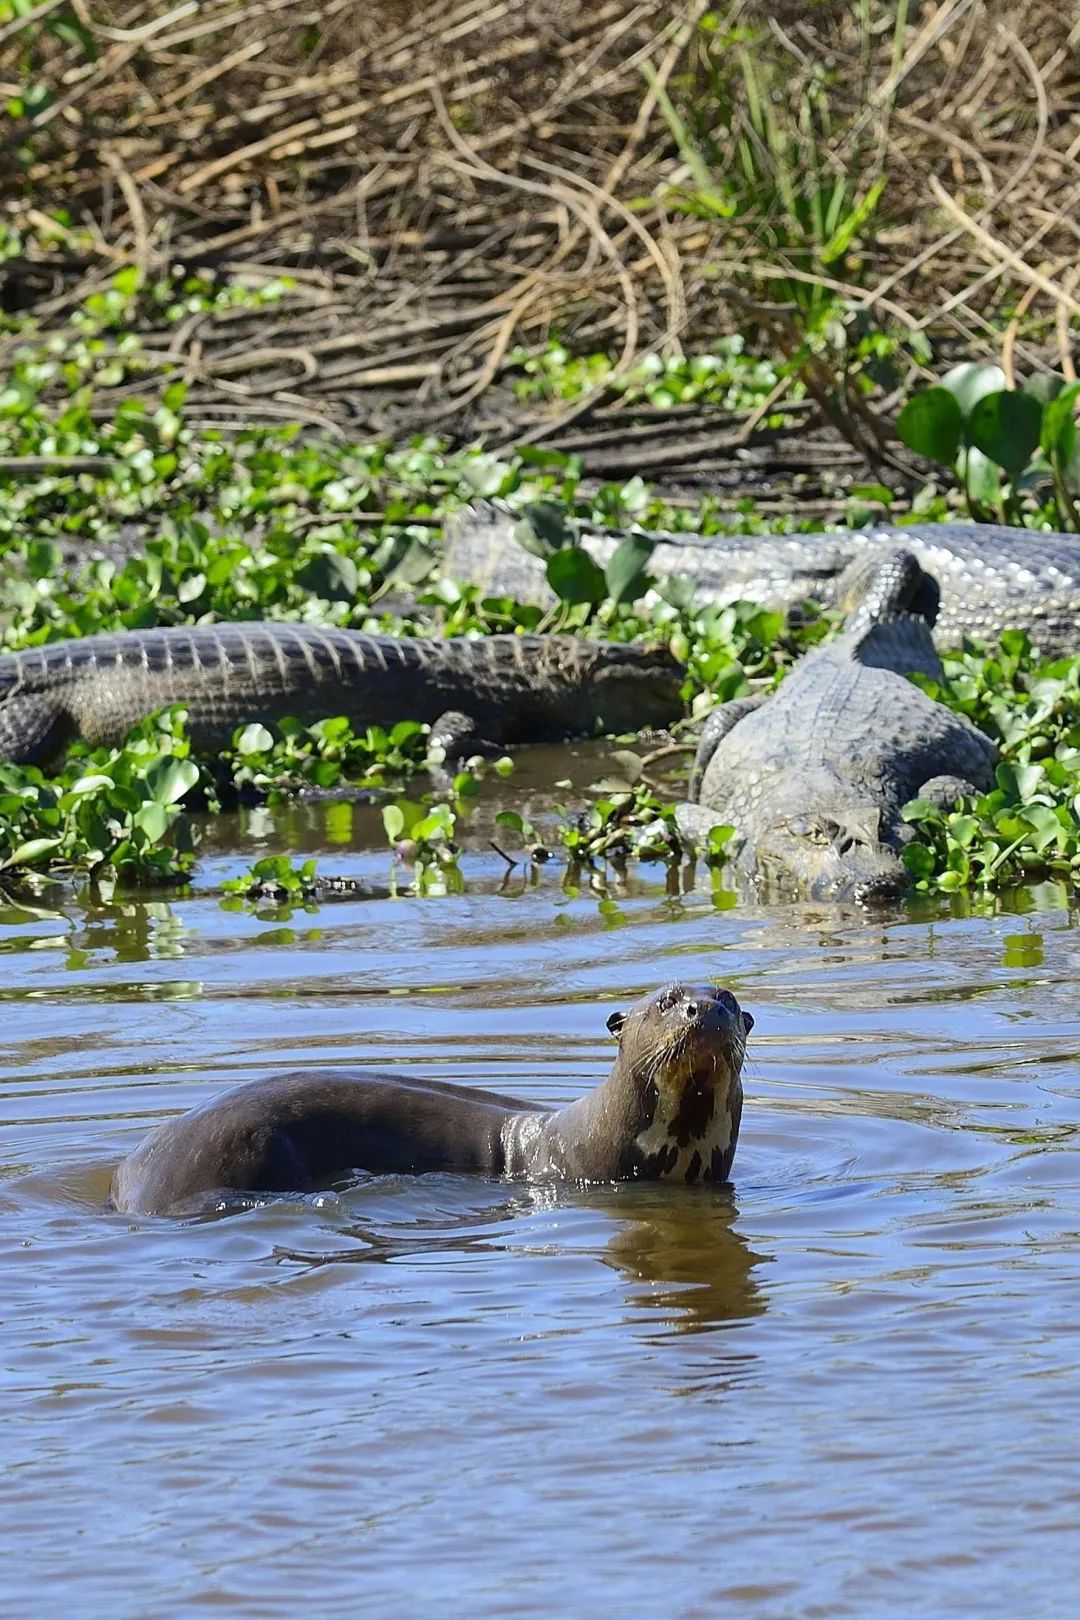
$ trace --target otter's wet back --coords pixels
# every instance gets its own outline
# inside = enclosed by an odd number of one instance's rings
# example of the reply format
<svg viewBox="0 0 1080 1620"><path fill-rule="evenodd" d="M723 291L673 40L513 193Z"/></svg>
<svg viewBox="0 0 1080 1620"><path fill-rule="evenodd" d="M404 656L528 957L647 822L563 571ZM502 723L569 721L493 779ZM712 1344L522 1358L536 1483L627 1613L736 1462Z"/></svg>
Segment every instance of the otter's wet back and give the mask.
<svg viewBox="0 0 1080 1620"><path fill-rule="evenodd" d="M206 898L0 911L4 974L2 1314L5 1614L37 1612L44 1577L80 1617L218 1612L264 1616L387 1614L634 1616L970 1615L977 1572L980 1615L1057 1616L1075 1575L1080 1279L1078 920L1050 888L1023 897L1024 913L967 920L940 907L877 919L846 910L717 908L706 891L675 897L650 875L609 896L563 894L554 873L499 889L503 864L493 855L468 862L469 894L431 902L372 900L260 915ZM455 1175L363 1177L354 1188L195 1224L104 1213L110 1170L156 1123L241 1081L291 1068L376 1066L562 1106L597 1085L613 1064L608 1014L671 980L728 985L755 1020L744 1071L745 1105L732 1187L514 1185ZM378 881L387 862L323 805L284 811L273 834ZM267 835L265 820L218 827L215 838ZM223 853L204 862L206 885L239 863Z"/></svg>

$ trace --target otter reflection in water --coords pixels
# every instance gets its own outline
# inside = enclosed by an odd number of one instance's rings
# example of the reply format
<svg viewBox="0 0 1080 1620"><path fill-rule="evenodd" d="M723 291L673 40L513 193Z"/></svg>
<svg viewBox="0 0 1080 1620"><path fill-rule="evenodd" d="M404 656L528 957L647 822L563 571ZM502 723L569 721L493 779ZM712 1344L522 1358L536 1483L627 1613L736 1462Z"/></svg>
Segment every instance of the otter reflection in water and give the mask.
<svg viewBox="0 0 1080 1620"><path fill-rule="evenodd" d="M743 1100L741 1071L752 1020L727 989L673 983L607 1020L619 1048L611 1073L596 1091L556 1112L496 1093L371 1071L285 1074L245 1084L159 1127L116 1169L111 1200L121 1212L179 1215L201 1213L261 1194L304 1192L342 1182L357 1170L397 1174L441 1170L480 1172L489 1176L588 1182L663 1180L686 1184L727 1181L736 1149Z"/></svg>
<svg viewBox="0 0 1080 1620"><path fill-rule="evenodd" d="M634 1284L627 1301L639 1315L662 1319L663 1325L678 1333L689 1333L762 1315L767 1307L766 1297L753 1273L770 1257L753 1251L735 1226L737 1207L730 1188L689 1198L674 1197L661 1188L641 1185L607 1191L592 1189L583 1196L619 1224L600 1258Z"/></svg>

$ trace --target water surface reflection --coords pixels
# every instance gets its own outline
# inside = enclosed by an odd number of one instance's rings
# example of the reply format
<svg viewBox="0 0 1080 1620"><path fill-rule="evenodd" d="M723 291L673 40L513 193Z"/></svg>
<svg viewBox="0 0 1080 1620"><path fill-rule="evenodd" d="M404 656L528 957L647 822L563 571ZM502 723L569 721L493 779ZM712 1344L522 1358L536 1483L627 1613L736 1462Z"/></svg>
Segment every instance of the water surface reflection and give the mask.
<svg viewBox="0 0 1080 1620"><path fill-rule="evenodd" d="M212 894L2 910L6 1042L0 1069L0 1353L5 1389L5 1613L39 1612L44 1579L82 1616L215 1610L249 1615L392 1613L624 1615L1061 1615L1071 1611L1080 1479L1080 1028L1076 918L1050 889L985 919L922 903L902 915L716 907L707 889L675 896L646 872L602 901L549 880L500 894L501 862L480 856L469 894L441 901L352 900L282 917L224 908ZM734 1189L508 1187L463 1177L367 1178L337 1196L292 1200L206 1223L133 1220L103 1211L109 1168L155 1121L252 1075L304 1066L373 1064L501 1089L557 1106L600 1081L612 1061L605 1015L672 976L726 981L757 1018ZM355 807L334 848L372 880L386 875L384 854L363 847ZM247 859L220 847L205 866L213 880ZM287 836L303 842L308 809L288 812Z"/></svg>

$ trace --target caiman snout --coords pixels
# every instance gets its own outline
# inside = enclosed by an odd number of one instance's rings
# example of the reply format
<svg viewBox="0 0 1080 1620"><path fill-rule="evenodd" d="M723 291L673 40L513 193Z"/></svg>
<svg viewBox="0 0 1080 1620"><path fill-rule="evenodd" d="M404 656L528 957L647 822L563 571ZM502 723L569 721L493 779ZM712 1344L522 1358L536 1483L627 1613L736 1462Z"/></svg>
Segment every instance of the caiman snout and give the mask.
<svg viewBox="0 0 1080 1620"><path fill-rule="evenodd" d="M882 873L874 877L856 884L852 892L852 899L857 903L869 907L893 902L900 898L904 888L904 879L902 873Z"/></svg>

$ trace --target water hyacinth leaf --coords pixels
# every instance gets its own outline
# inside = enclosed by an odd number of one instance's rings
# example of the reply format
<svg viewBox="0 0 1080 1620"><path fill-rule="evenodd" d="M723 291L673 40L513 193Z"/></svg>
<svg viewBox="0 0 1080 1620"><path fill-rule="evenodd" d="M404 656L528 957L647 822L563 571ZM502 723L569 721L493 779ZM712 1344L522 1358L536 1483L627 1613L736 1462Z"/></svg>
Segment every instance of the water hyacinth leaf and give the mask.
<svg viewBox="0 0 1080 1620"><path fill-rule="evenodd" d="M242 756L268 752L272 749L274 740L269 730L260 723L253 723L244 727L236 733L233 745L238 753Z"/></svg>
<svg viewBox="0 0 1080 1620"><path fill-rule="evenodd" d="M941 388L952 395L960 408L963 417L967 419L977 402L985 395L1005 390L1007 381L1004 371L997 365L978 362L966 362L950 369L941 380Z"/></svg>
<svg viewBox="0 0 1080 1620"><path fill-rule="evenodd" d="M164 804L153 800L143 805L133 818L133 825L142 831L151 844L156 844L164 837L169 825L169 814Z"/></svg>
<svg viewBox="0 0 1080 1620"><path fill-rule="evenodd" d="M1013 775L1016 794L1021 801L1025 802L1030 801L1043 782L1045 773L1042 764L1015 765Z"/></svg>
<svg viewBox="0 0 1080 1620"><path fill-rule="evenodd" d="M971 445L963 451L960 458L959 470L969 498L985 505L992 505L1000 496L1000 477L997 466L978 446Z"/></svg>
<svg viewBox="0 0 1080 1620"><path fill-rule="evenodd" d="M687 611L693 603L696 587L694 580L687 575L669 575L657 586L658 593L665 602L680 611Z"/></svg>
<svg viewBox="0 0 1080 1620"><path fill-rule="evenodd" d="M41 860L43 856L53 853L60 848L63 841L60 837L31 839L18 846L9 856L0 863L0 871L18 866L31 866Z"/></svg>
<svg viewBox="0 0 1080 1620"><path fill-rule="evenodd" d="M940 807L928 798L916 798L903 805L900 812L902 820L908 823L919 823L943 819Z"/></svg>
<svg viewBox="0 0 1080 1620"><path fill-rule="evenodd" d="M905 869L918 880L925 880L930 878L934 872L935 862L933 851L924 844L910 843L905 846L901 854L901 859Z"/></svg>
<svg viewBox="0 0 1080 1620"><path fill-rule="evenodd" d="M409 541L404 554L388 574L387 579L395 584L413 586L418 585L428 578L435 565L435 554L422 538L414 535Z"/></svg>
<svg viewBox="0 0 1080 1620"><path fill-rule="evenodd" d="M67 791L65 797L73 801L86 795L95 793L103 789L111 789L113 785L113 777L100 773L92 773L77 779Z"/></svg>
<svg viewBox="0 0 1080 1620"><path fill-rule="evenodd" d="M552 502L527 502L514 529L514 537L525 550L545 561L558 551L575 543L576 536L564 509Z"/></svg>
<svg viewBox="0 0 1080 1620"><path fill-rule="evenodd" d="M402 836L405 826L405 817L400 807L396 803L382 807L382 818L385 832L388 839L391 843L397 842Z"/></svg>
<svg viewBox="0 0 1080 1620"><path fill-rule="evenodd" d="M655 542L645 535L632 534L619 543L606 564L604 571L608 594L615 603L632 603L642 596L654 583L646 569L655 547Z"/></svg>
<svg viewBox="0 0 1080 1620"><path fill-rule="evenodd" d="M359 572L353 559L330 546L310 558L296 571L295 578L298 584L323 600L332 601L338 600L350 602L356 598L359 588Z"/></svg>
<svg viewBox="0 0 1080 1620"><path fill-rule="evenodd" d="M1066 385L1065 378L1059 373L1042 372L1034 374L1025 381L1021 390L1036 399L1044 406L1058 397Z"/></svg>
<svg viewBox="0 0 1080 1620"><path fill-rule="evenodd" d="M966 432L970 442L1006 472L1010 482L1015 483L1026 467L1039 445L1044 407L1030 395L1017 391L1001 390L983 395L973 406L967 419Z"/></svg>
<svg viewBox="0 0 1080 1620"><path fill-rule="evenodd" d="M462 477L478 495L489 498L506 493L515 481L515 473L512 465L488 454L479 454L469 457L462 469Z"/></svg>
<svg viewBox="0 0 1080 1620"><path fill-rule="evenodd" d="M145 775L146 784L152 799L163 805L171 804L182 798L199 781L200 771L193 761L168 756L154 762Z"/></svg>
<svg viewBox="0 0 1080 1620"><path fill-rule="evenodd" d="M948 834L950 839L962 848L966 848L972 844L979 832L980 825L977 819L971 816L957 814L950 817L948 823Z"/></svg>
<svg viewBox="0 0 1080 1620"><path fill-rule="evenodd" d="M1052 843L1057 841L1064 830L1055 813L1048 805L1027 805L1022 815L1033 831L1032 844L1037 853L1042 853Z"/></svg>
<svg viewBox="0 0 1080 1620"><path fill-rule="evenodd" d="M897 433L904 444L916 453L939 464L951 467L955 464L960 447L963 429L963 419L961 409L954 395L943 388L938 387L929 389L917 395L904 406L897 419Z"/></svg>
<svg viewBox="0 0 1080 1620"><path fill-rule="evenodd" d="M1068 462L1076 450L1077 438L1075 414L1076 404L1080 396L1080 383L1074 383L1061 389L1056 396L1043 406L1040 446L1048 457L1056 456L1063 462Z"/></svg>
<svg viewBox="0 0 1080 1620"><path fill-rule="evenodd" d="M569 547L557 552L549 559L546 570L548 582L559 598L569 605L583 605L596 606L604 600L607 590L604 572L583 548Z"/></svg>

